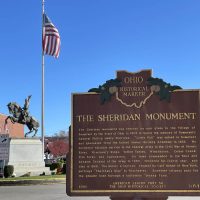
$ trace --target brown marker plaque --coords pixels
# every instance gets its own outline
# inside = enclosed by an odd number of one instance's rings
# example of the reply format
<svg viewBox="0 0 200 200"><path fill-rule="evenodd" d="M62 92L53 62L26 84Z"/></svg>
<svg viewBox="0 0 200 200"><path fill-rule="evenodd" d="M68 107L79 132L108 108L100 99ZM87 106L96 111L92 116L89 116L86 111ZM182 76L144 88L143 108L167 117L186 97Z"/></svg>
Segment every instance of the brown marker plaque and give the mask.
<svg viewBox="0 0 200 200"><path fill-rule="evenodd" d="M122 86L118 88L118 93L112 97L110 101L100 104L100 95L92 93L78 94L72 94L72 127L71 129L69 178L67 186L68 195L134 195L144 197L162 197L180 195L192 195L199 196L200 192L200 156L199 103L199 90L183 90L171 92L171 102L164 100L160 101L159 96L153 93L152 87L147 86L147 80L151 75L151 71L146 70L138 73L130 73L123 71L117 72L117 77L122 80Z"/></svg>

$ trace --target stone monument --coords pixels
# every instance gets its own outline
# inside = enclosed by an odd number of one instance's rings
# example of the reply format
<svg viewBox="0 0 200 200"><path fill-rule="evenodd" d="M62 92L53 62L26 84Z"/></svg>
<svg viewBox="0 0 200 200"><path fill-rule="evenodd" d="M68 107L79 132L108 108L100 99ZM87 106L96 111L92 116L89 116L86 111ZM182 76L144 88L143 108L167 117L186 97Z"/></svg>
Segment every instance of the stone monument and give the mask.
<svg viewBox="0 0 200 200"><path fill-rule="evenodd" d="M50 175L51 173L49 169L50 168L45 167L44 158L43 156L42 158L42 143L40 139L35 138L13 139L11 137L10 141L9 156L9 160L8 165L13 165L14 167L14 172L16 176L20 176L30 172L30 176L37 176L41 174L45 173L45 175Z"/></svg>
<svg viewBox="0 0 200 200"><path fill-rule="evenodd" d="M28 173L32 176L41 174L50 175L51 172L50 172L49 168L45 167L44 156L42 147L42 143L40 139L34 137L35 136L37 132L39 127L39 123L35 118L30 115L29 111L29 107L31 96L30 94L25 100L24 106L22 108L19 104L15 102L11 102L7 105L8 107L9 112L11 115L6 118L5 121L5 128L8 124L9 120L14 124L18 124L27 125L27 126L29 130L30 131L25 134L25 138L10 138L9 149L9 157L7 162L5 162L9 165L13 165L14 167L14 173L16 176L20 176ZM32 133L34 130L34 135L32 136L35 138L26 138L28 134Z"/></svg>

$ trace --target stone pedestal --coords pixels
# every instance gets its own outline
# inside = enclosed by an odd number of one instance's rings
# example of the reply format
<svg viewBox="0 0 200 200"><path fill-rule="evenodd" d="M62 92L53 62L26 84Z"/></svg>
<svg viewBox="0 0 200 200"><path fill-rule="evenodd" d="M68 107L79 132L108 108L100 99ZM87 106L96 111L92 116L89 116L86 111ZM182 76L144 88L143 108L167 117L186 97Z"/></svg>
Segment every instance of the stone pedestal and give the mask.
<svg viewBox="0 0 200 200"><path fill-rule="evenodd" d="M11 137L9 152L9 160L8 165L13 165L14 167L14 174L16 174L16 176L20 176L25 174L29 172L31 176L39 175L43 173L43 171L46 175L50 175L51 172L50 172L49 168L45 167L44 158L43 159L42 148L42 142L38 139L12 139Z"/></svg>

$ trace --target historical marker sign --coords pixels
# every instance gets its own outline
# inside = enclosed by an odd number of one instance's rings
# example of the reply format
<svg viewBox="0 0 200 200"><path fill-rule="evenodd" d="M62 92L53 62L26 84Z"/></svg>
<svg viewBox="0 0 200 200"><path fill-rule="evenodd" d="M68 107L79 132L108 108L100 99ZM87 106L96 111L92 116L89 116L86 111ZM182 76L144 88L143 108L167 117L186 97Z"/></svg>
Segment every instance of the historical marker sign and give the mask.
<svg viewBox="0 0 200 200"><path fill-rule="evenodd" d="M9 135L7 134L0 134L0 160L8 160L9 158Z"/></svg>
<svg viewBox="0 0 200 200"><path fill-rule="evenodd" d="M156 193L157 196L180 195L200 195L200 125L199 121L200 111L200 96L199 90L177 90L173 92L169 92L166 88L173 88L168 84L147 84L149 76L151 78L151 71L146 70L138 73L130 73L123 71L117 72L117 78L121 80L121 84L116 95L112 96L110 101L105 102L103 105L99 103L100 94L91 93L77 94L72 94L72 118L70 158L70 184L67 189L70 195L105 195L134 193L141 196L152 195Z"/></svg>

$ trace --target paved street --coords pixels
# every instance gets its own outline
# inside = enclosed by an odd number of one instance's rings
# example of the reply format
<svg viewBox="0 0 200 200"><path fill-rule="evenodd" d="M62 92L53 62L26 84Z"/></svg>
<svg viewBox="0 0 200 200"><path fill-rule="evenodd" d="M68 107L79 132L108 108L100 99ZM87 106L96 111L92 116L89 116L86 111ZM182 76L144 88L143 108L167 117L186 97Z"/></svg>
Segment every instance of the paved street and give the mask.
<svg viewBox="0 0 200 200"><path fill-rule="evenodd" d="M65 184L52 184L48 185L44 185L14 186L1 186L0 189L0 200L109 200L109 198L107 197L68 197L65 192ZM200 200L200 197L171 197L167 199L170 200Z"/></svg>
<svg viewBox="0 0 200 200"><path fill-rule="evenodd" d="M48 185L42 185L14 186L1 186L0 189L0 200L73 200L107 200L110 198L104 197L69 197L66 195L65 188L65 184L52 184Z"/></svg>

